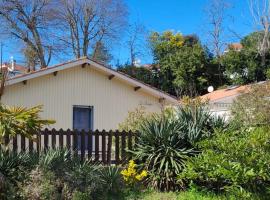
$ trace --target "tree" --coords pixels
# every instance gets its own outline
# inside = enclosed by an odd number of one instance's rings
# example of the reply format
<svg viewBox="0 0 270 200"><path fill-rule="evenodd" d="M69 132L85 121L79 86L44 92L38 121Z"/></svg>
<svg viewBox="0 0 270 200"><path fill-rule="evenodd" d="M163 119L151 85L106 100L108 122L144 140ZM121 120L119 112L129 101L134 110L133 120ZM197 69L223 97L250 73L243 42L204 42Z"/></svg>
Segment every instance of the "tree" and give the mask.
<svg viewBox="0 0 270 200"><path fill-rule="evenodd" d="M160 74L156 67L151 68L153 69L149 69L142 67L138 67L131 65L127 64L118 67L117 70L137 79L145 83L155 87L160 88L160 82L159 78Z"/></svg>
<svg viewBox="0 0 270 200"><path fill-rule="evenodd" d="M59 18L61 22L60 26L63 31L59 38L68 48L71 48L73 55L77 58L84 56L88 56L91 52L91 47L95 47L96 42L105 42L107 39L111 43L113 39L116 39L123 28L126 22L126 18L127 12L125 4L122 0L61 0L62 4L62 8L59 12Z"/></svg>
<svg viewBox="0 0 270 200"><path fill-rule="evenodd" d="M25 57L28 70L29 71L35 71L36 69L37 64L38 66L39 60L39 59L36 51L31 48L33 47L29 46L26 46L23 50L24 57Z"/></svg>
<svg viewBox="0 0 270 200"><path fill-rule="evenodd" d="M109 51L102 42L97 42L95 45L93 53L91 56L94 60L99 61L106 64L110 64L108 63L112 60L112 56Z"/></svg>
<svg viewBox="0 0 270 200"><path fill-rule="evenodd" d="M206 10L210 27L210 30L208 31L209 39L209 46L213 53L216 58L217 65L218 67L218 71L219 85L222 85L223 79L222 75L224 71L224 69L220 62L220 58L223 52L225 44L224 37L224 25L226 18L226 12L229 7L228 3L224 0L210 0L208 8Z"/></svg>
<svg viewBox="0 0 270 200"><path fill-rule="evenodd" d="M233 49L229 49L229 51L221 57L221 62L224 67L225 65L225 74L229 83L236 84L244 84L261 81L265 80L267 76L267 72L270 66L270 51L265 53L264 58L258 53L257 47L257 43L259 39L263 34L262 32L254 32L240 40L243 47L240 51L236 51ZM262 60L263 59L264 65L261 65Z"/></svg>
<svg viewBox="0 0 270 200"><path fill-rule="evenodd" d="M127 32L128 38L126 42L130 56L130 65L136 66L136 60L138 56L142 56L143 48L143 39L145 36L145 27L142 25L138 23L134 23L134 24L129 26L129 28Z"/></svg>
<svg viewBox="0 0 270 200"><path fill-rule="evenodd" d="M166 91L172 94L179 96L187 95L190 96L194 96L200 94L204 89L207 80L205 72L207 65L207 56L205 50L200 43L197 37L193 36L183 36L179 33L174 34L172 31L167 31L161 34L156 32L152 33L150 37L150 42L152 49L155 62L160 66L160 78L161 88Z"/></svg>
<svg viewBox="0 0 270 200"><path fill-rule="evenodd" d="M23 42L26 46L31 48L31 50L35 52L37 56L41 66L41 68L45 68L49 64L51 57L53 48L52 47L52 38L48 36L48 32L49 33L55 21L55 15L58 11L57 10L57 1L49 0L0 0L0 19L2 20L5 30L18 40Z"/></svg>
<svg viewBox="0 0 270 200"><path fill-rule="evenodd" d="M262 1L254 0L249 0L250 11L253 18L255 30L257 32L261 32L261 34L257 34L256 44L258 52L262 59L261 60L261 65L264 66L265 64L266 54L269 53L270 47L270 35L269 31L270 27L270 1L268 0L260 0Z"/></svg>

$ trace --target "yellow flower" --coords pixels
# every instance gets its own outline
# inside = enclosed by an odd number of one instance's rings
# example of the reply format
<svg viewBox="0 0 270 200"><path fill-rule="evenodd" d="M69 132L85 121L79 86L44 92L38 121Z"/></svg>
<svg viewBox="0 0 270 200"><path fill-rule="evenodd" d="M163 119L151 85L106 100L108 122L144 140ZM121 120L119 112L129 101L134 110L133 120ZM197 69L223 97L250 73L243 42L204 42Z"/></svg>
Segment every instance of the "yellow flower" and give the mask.
<svg viewBox="0 0 270 200"><path fill-rule="evenodd" d="M141 173L142 178L143 177L146 177L147 175L147 171L145 170L144 169Z"/></svg>

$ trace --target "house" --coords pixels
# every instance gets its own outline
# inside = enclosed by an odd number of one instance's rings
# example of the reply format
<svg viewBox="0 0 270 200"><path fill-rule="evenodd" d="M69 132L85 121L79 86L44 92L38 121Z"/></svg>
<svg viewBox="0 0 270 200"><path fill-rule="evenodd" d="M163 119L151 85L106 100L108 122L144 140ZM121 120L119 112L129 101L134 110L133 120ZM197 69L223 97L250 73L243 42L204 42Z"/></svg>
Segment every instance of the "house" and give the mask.
<svg viewBox="0 0 270 200"><path fill-rule="evenodd" d="M209 102L209 106L210 112L217 116L222 116L226 118L224 119L228 119L230 115L230 108L232 104L237 97L245 92L249 91L248 90L249 85L245 85L241 86L233 86L226 88L217 90L210 93L206 94L202 96L201 97L202 100L208 100Z"/></svg>
<svg viewBox="0 0 270 200"><path fill-rule="evenodd" d="M230 51L234 51L239 52L243 49L243 45L240 43L233 43L229 44L227 48L224 52L224 53L228 53Z"/></svg>
<svg viewBox="0 0 270 200"><path fill-rule="evenodd" d="M178 103L176 98L157 89L132 78L127 75L112 69L108 68L102 64L85 57L36 71L11 77L7 82L4 93L1 100L3 104L30 107L42 104L44 107L44 112L40 115L44 118L53 119L57 122L50 128L77 129L83 129L87 130L92 129L103 129L108 130L113 129L117 129L119 123L124 121L128 114L128 112L133 110L139 106L144 106L147 111L152 112L160 112L163 107L167 105L174 105Z"/></svg>
<svg viewBox="0 0 270 200"><path fill-rule="evenodd" d="M23 74L27 72L27 68L23 67L25 66L19 65L15 62L13 64L5 63L1 65L3 66L0 66L0 71L9 71L9 76L15 76L21 74Z"/></svg>

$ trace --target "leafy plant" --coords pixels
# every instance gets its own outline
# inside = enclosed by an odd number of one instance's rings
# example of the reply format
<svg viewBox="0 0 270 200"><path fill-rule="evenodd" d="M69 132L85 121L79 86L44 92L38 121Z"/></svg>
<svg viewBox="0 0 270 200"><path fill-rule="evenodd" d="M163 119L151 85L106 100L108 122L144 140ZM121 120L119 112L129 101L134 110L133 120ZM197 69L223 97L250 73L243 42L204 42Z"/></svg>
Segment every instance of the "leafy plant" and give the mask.
<svg viewBox="0 0 270 200"><path fill-rule="evenodd" d="M247 88L247 92L240 95L233 104L231 109L232 117L231 121L239 127L244 126L248 127L251 126L255 126L265 124L270 124L270 104L269 100L270 86L270 82L260 84L256 84Z"/></svg>
<svg viewBox="0 0 270 200"><path fill-rule="evenodd" d="M109 199L120 199L118 198L122 195L121 194L125 188L125 183L124 185L123 179L120 173L120 168L116 166L104 166L106 167L101 167L99 171L99 174L102 186L106 191L107 195Z"/></svg>
<svg viewBox="0 0 270 200"><path fill-rule="evenodd" d="M132 152L139 163L143 163L143 165L148 172L150 176L146 179L152 187L164 190L175 190L177 186L175 180L176 175L182 171L185 165L185 161L189 156L194 155L195 151L193 150L191 145L185 138L181 130L182 125L171 119L166 117L154 116L148 119L141 125L140 130L140 135L135 150Z"/></svg>
<svg viewBox="0 0 270 200"><path fill-rule="evenodd" d="M269 161L270 157L269 149L270 133L270 127L261 127L253 129L248 129L233 131L228 131L220 132L212 138L207 139L201 142L200 146L203 152L195 157L189 158L186 164L186 167L178 178L182 181L192 182L199 186L216 191L227 191L236 194L242 198L249 198L252 193L265 194L269 189L270 177L269 173L270 167Z"/></svg>
<svg viewBox="0 0 270 200"><path fill-rule="evenodd" d="M182 106L180 107L179 107L176 115L177 121L178 123L182 125L180 129L183 133L188 141L194 144L204 138L210 137L214 132L215 129L222 129L226 127L226 124L223 118L219 117L212 116L210 112L204 107L200 106L196 107L186 106Z"/></svg>
<svg viewBox="0 0 270 200"><path fill-rule="evenodd" d="M55 123L54 122L53 120L44 120L40 118L39 114L42 110L42 106L37 106L29 109L21 107L11 107L1 104L0 105L0 144L3 143L3 140L5 136L14 136L17 134L19 134L26 137L31 138L32 134L38 131L43 128L43 126L51 124Z"/></svg>
<svg viewBox="0 0 270 200"><path fill-rule="evenodd" d="M34 200L38 199L42 200L53 199L59 199L61 196L61 191L57 191L57 183L56 178L53 173L49 171L45 171L39 168L35 168L37 169L32 170L29 176L29 178L23 185L21 194L25 199Z"/></svg>

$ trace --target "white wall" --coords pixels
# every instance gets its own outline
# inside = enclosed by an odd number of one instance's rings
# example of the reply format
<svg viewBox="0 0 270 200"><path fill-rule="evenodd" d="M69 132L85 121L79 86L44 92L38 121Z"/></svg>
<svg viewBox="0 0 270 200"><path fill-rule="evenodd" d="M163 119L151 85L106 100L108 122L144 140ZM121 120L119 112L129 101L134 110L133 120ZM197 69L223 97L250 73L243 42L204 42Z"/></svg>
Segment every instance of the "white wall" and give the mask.
<svg viewBox="0 0 270 200"><path fill-rule="evenodd" d="M134 86L128 85L115 78L111 80L108 79L108 75L103 74L90 67L83 68L79 66L64 70L58 72L57 76L51 74L29 80L25 86L23 83L18 83L6 87L2 100L3 104L11 105L31 107L39 104L44 105L44 111L41 115L42 117L56 120L56 124L51 127L55 128L72 129L73 115L73 105L94 106L94 129L103 129L107 130L112 129L116 129L119 123L123 121L127 116L128 112L133 110L140 105L144 105L149 112L159 112L161 109L161 104L159 103L159 99L147 93L143 92L143 88L137 91L134 91Z"/></svg>

